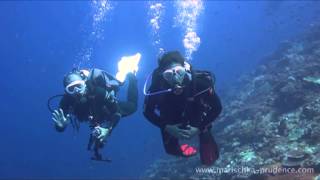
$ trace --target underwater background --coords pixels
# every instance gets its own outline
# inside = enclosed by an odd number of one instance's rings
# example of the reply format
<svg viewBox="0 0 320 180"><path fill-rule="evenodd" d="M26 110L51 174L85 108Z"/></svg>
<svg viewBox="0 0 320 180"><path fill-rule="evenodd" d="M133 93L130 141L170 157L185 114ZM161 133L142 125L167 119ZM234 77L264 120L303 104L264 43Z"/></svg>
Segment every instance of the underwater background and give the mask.
<svg viewBox="0 0 320 180"><path fill-rule="evenodd" d="M163 148L159 130L148 122L142 114L143 96L142 92L144 81L157 65L157 58L162 51L177 50L183 52L195 69L211 70L217 77L216 88L224 106L223 114L215 121L213 130L218 144L222 149L220 159L214 166L226 167L236 163L254 167L281 164L286 152L294 150L293 154L304 153L306 158L302 160L307 167L319 168L320 160L319 129L320 105L319 93L320 73L320 1L197 1L93 1L0 1L0 65L2 74L0 90L1 94L0 113L1 117L0 134L1 140L0 179L35 178L39 179L74 178L89 178L125 179L152 178L157 179L161 177L186 179L208 178L213 179L210 174L196 174L193 168L199 166L198 157L188 160L182 160L166 155ZM139 83L139 108L135 114L122 120L108 141L103 153L112 159L111 163L94 162L90 160L91 153L86 150L89 130L86 124L81 124L80 133L69 127L65 133L58 133L54 130L51 115L47 108L47 99L54 95L63 93L62 77L74 67L103 69L113 74L117 73L117 64L121 57L134 54L138 52L142 55L137 76ZM120 97L126 97L123 89ZM267 154L272 148L275 152Z"/></svg>

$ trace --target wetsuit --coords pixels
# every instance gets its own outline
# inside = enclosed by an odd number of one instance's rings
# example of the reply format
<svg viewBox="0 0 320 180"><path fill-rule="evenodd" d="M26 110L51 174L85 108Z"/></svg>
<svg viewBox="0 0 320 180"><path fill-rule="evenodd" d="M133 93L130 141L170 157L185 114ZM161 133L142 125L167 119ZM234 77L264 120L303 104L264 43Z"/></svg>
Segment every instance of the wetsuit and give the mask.
<svg viewBox="0 0 320 180"><path fill-rule="evenodd" d="M178 139L172 136L164 130L166 125L178 124L181 123L185 126L190 125L199 128L200 132L200 156L203 164L211 165L219 156L218 149L214 139L211 134L210 130L211 128L211 124L221 112L222 108L219 98L214 91L213 84L208 82L206 79L199 76L193 70L192 75L192 81L185 77L184 82L185 87L182 95L176 95L172 93L168 93L146 97L144 104L144 115L151 123L160 128L165 149L168 154L177 155L182 155ZM154 92L168 88L169 86L159 73L159 70L155 70L153 73L152 83L149 89L149 92ZM209 88L211 89L201 94L197 95L200 92Z"/></svg>
<svg viewBox="0 0 320 180"><path fill-rule="evenodd" d="M88 91L84 97L75 97L68 94L65 94L60 102L60 107L63 111L65 115L69 114L73 114L79 121L89 121L90 125L93 126L99 125L103 127L107 127L107 123L113 119L116 115L120 114L120 117L124 117L129 115L133 113L137 110L137 101L138 97L137 80L133 74L128 74L127 78L129 81L127 96L127 101L118 101L116 98L112 100L106 98L106 93L112 90L117 92L119 87L108 82L114 80L113 77L101 70L97 69L92 69L86 81ZM61 132L65 130L63 129L56 126L56 130Z"/></svg>

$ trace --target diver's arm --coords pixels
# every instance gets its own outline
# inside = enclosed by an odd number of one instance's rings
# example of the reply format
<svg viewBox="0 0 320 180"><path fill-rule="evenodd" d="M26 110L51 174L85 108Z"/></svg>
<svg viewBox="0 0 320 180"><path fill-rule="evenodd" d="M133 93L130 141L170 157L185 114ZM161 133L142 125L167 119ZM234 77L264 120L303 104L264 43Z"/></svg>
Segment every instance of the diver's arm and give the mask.
<svg viewBox="0 0 320 180"><path fill-rule="evenodd" d="M121 115L121 117L125 117L130 115L136 112L137 111L138 97L138 91L137 80L134 74L132 73L128 73L126 77L126 78L129 82L128 88L127 91L127 100L124 102L119 102L119 106Z"/></svg>
<svg viewBox="0 0 320 180"><path fill-rule="evenodd" d="M156 113L157 105L159 101L159 97L156 95L152 96L145 96L144 107L143 113L144 115L147 119L149 121L154 125L160 128L160 129L164 129L166 125L164 121L161 120L160 116ZM148 92L154 92L158 90L158 88L157 84L158 84L160 80L157 75L158 71L157 69L153 71L152 76L152 82L149 89L148 88Z"/></svg>
<svg viewBox="0 0 320 180"><path fill-rule="evenodd" d="M116 127L119 122L121 118L121 114L119 113L115 113L112 117L107 126L107 130L108 129L110 130L110 134L112 132L115 127Z"/></svg>
<svg viewBox="0 0 320 180"><path fill-rule="evenodd" d="M212 92L212 94L208 96L208 102L211 108L209 111L205 112L206 114L206 116L204 116L203 120L200 126L200 130L203 131L207 127L218 117L222 110L222 107L221 102L218 96L215 92Z"/></svg>
<svg viewBox="0 0 320 180"><path fill-rule="evenodd" d="M154 125L160 128L160 129L164 129L166 124L162 121L161 120L160 116L155 112L156 110L156 108L155 97L146 97L145 100L144 105L144 109L143 113L144 115L147 119L150 122Z"/></svg>
<svg viewBox="0 0 320 180"><path fill-rule="evenodd" d="M128 73L126 77L126 80L127 78L129 82L127 94L127 101L133 104L134 106L133 112L137 110L138 94L137 78L136 77L133 73Z"/></svg>

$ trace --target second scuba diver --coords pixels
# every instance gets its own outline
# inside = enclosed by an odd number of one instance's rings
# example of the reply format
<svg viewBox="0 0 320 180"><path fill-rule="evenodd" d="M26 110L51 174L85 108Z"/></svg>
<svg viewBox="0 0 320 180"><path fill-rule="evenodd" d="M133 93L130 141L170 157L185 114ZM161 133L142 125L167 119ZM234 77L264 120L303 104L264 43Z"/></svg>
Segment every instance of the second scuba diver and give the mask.
<svg viewBox="0 0 320 180"><path fill-rule="evenodd" d="M65 93L60 102L59 109L53 111L53 119L57 132L63 132L69 123L78 129L79 127L79 122L88 122L92 131L88 146L88 150L91 150L92 146L94 146L94 155L93 160L97 160L104 161L101 154L98 151L103 147L107 137L109 136L116 126L121 118L125 117L134 113L137 109L138 90L136 76L132 73L128 73L126 77L129 82L127 96L127 101L119 101L117 98L117 93L122 83L116 79L116 78L104 71L99 69L83 70L77 70L75 69L64 77L63 84L65 89Z"/></svg>
<svg viewBox="0 0 320 180"><path fill-rule="evenodd" d="M210 72L193 70L178 51L172 51L164 54L159 60L159 67L153 71L151 84L149 89L146 93L146 83L144 89L146 97L144 104L144 115L151 123L160 128L165 151L169 154L177 156L189 157L197 154L197 149L187 144L179 145L179 140L184 139L190 139L199 134L200 157L202 164L211 165L218 159L219 153L217 145L211 133L211 124L218 116L221 112L222 108L221 103L214 89L214 78Z"/></svg>

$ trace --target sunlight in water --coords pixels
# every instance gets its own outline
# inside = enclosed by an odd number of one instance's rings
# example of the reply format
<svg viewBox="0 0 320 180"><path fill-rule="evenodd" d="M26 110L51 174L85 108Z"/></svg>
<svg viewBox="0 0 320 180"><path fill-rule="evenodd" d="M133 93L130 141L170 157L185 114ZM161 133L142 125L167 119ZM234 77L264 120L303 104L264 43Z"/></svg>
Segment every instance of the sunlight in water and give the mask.
<svg viewBox="0 0 320 180"><path fill-rule="evenodd" d="M177 9L177 14L175 18L175 24L176 26L180 26L184 31L184 35L183 44L185 49L186 57L189 61L190 59L191 61L193 52L197 51L201 41L199 36L198 36L196 32L197 28L197 21L199 16L203 10L203 2L200 0L178 0L174 3Z"/></svg>
<svg viewBox="0 0 320 180"><path fill-rule="evenodd" d="M126 76L129 72L133 73L137 73L138 69L139 71L139 67L138 65L141 58L141 54L139 53L136 54L132 56L123 56L121 59L118 63L118 74L117 72L116 77L119 81L124 82Z"/></svg>
<svg viewBox="0 0 320 180"><path fill-rule="evenodd" d="M104 38L103 37L103 33L104 31L102 27L101 28L102 24L106 21L106 16L108 12L112 9L111 3L107 0L92 0L91 5L92 5L93 13L93 25L92 23L93 28L92 35L96 37L96 39Z"/></svg>
<svg viewBox="0 0 320 180"><path fill-rule="evenodd" d="M104 39L103 38L104 29L103 24L106 20L107 15L109 11L113 8L111 5L110 1L106 0L93 0L89 3L91 4L92 12L92 26L89 32L91 34L89 34L87 39L84 44L84 46L79 53L77 59L80 59L80 62L78 64L78 68L80 68L84 66L86 67L90 66L91 62L91 58L93 51L93 44L98 40Z"/></svg>
<svg viewBox="0 0 320 180"><path fill-rule="evenodd" d="M158 49L158 52L159 54L163 52L164 51L162 47L161 48L160 33L159 35L160 27L160 23L161 23L164 12L165 6L162 4L164 3L156 2L150 2L149 5L149 11L148 13L150 17L150 19L149 23L152 29L152 35L154 39L153 41L153 45Z"/></svg>

